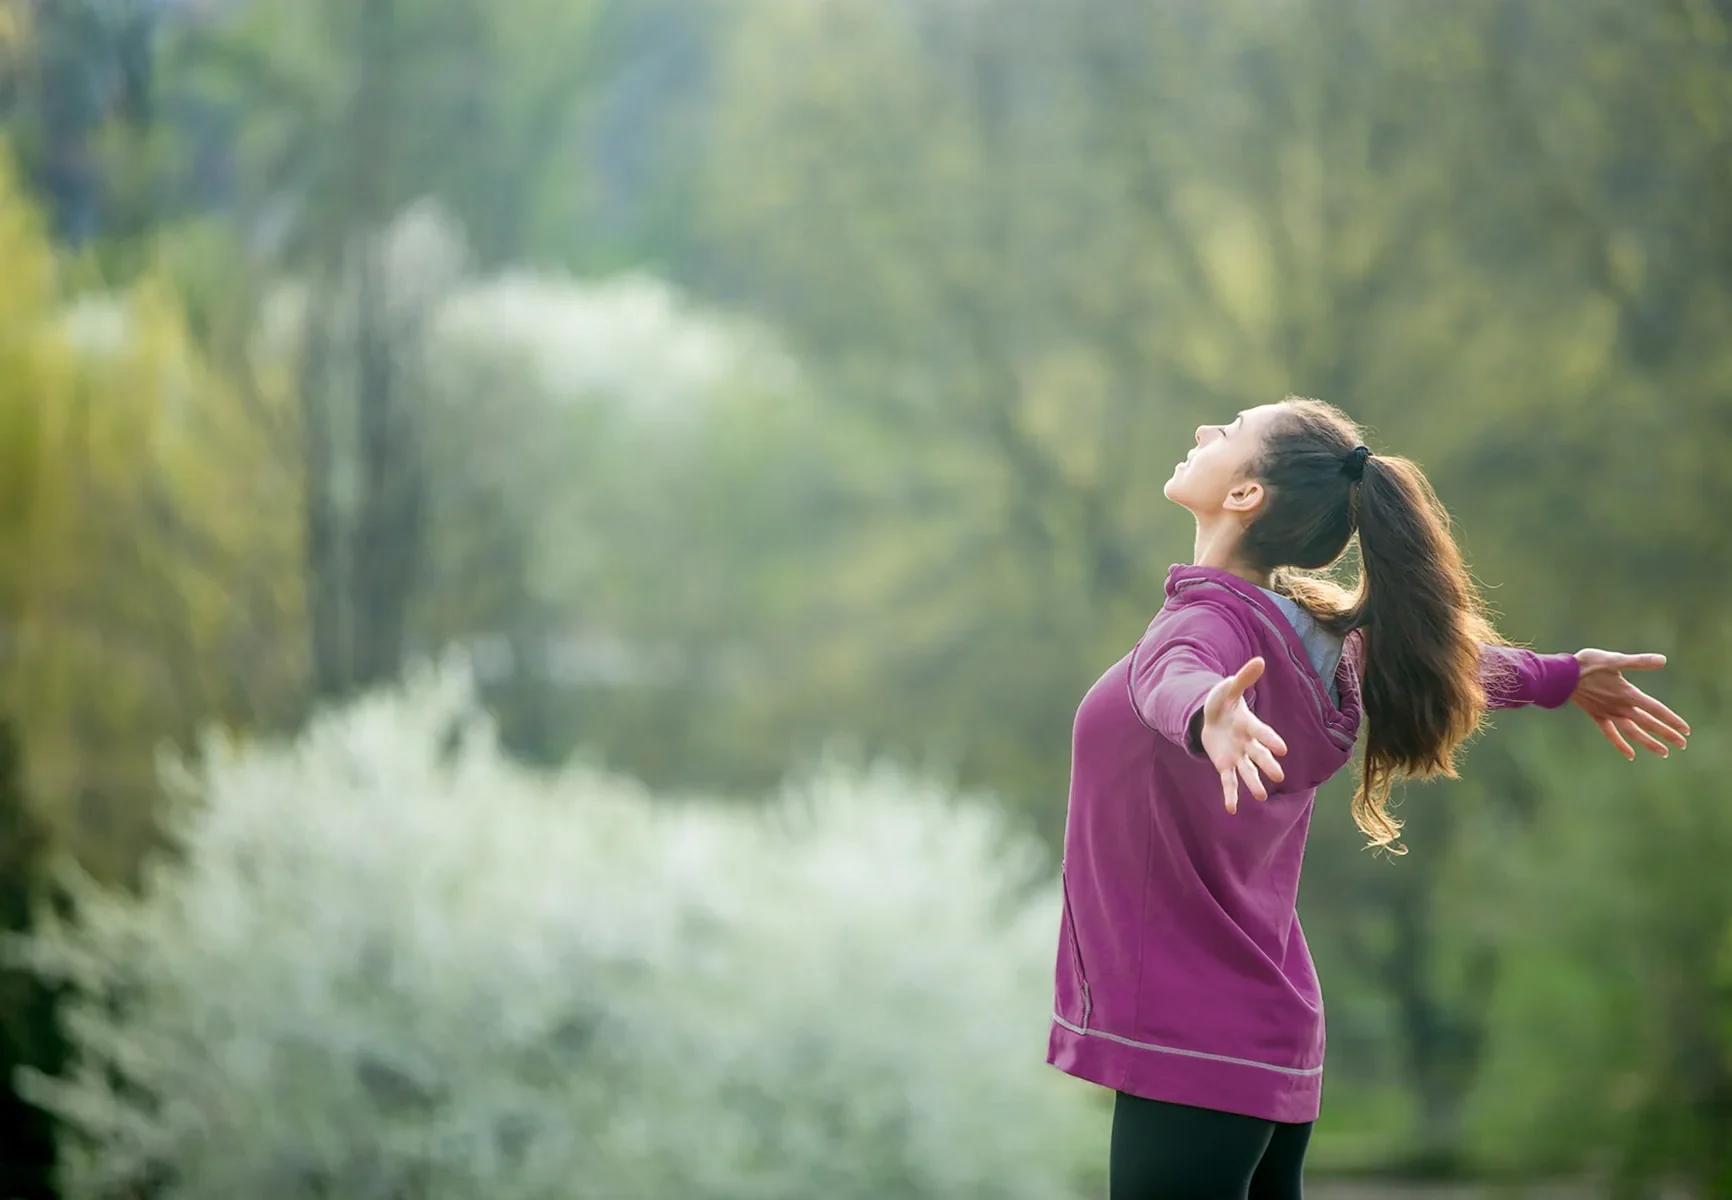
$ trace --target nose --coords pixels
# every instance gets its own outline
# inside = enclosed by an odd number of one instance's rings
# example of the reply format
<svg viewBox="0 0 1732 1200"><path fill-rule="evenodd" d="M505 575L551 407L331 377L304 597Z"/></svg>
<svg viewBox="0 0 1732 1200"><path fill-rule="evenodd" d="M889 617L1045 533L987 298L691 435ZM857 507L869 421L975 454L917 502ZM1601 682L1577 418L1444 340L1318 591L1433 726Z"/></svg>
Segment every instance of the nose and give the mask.
<svg viewBox="0 0 1732 1200"><path fill-rule="evenodd" d="M1212 427L1205 425L1199 425L1195 431L1195 443L1200 446L1204 440L1205 432Z"/></svg>

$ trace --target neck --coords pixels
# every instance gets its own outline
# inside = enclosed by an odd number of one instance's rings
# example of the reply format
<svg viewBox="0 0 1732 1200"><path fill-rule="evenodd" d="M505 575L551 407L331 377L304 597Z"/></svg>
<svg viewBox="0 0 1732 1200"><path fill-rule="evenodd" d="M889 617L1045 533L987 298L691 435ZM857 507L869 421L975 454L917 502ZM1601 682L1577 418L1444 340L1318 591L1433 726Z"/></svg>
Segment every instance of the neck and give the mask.
<svg viewBox="0 0 1732 1200"><path fill-rule="evenodd" d="M1271 573L1250 567L1239 557L1238 548L1244 529L1237 521L1206 521L1198 519L1192 561L1193 565L1208 567L1228 572L1262 588L1269 588Z"/></svg>

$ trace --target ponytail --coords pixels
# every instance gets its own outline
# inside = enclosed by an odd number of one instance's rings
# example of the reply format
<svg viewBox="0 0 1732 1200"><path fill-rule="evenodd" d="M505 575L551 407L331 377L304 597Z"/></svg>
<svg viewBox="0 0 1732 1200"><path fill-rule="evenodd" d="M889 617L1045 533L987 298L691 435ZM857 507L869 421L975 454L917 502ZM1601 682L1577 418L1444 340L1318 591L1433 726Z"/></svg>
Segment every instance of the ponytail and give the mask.
<svg viewBox="0 0 1732 1200"><path fill-rule="evenodd" d="M1354 489L1362 575L1349 622L1363 637L1362 689L1365 733L1361 780L1352 804L1355 823L1377 846L1391 846L1401 827L1388 811L1388 794L1395 780L1455 776L1455 752L1479 727L1485 714L1486 696L1480 666L1482 645L1500 642L1451 532L1449 516L1418 466L1405 458L1372 456L1363 463L1363 476Z"/></svg>
<svg viewBox="0 0 1732 1200"><path fill-rule="evenodd" d="M1388 811L1389 792L1397 780L1455 776L1455 751L1479 728L1488 704L1481 675L1481 646L1501 643L1452 535L1449 516L1418 466L1405 458L1375 456L1360 444L1360 430L1341 411L1319 401L1289 397L1281 420L1269 432L1253 474L1266 484L1268 499L1239 544L1250 564L1273 573L1278 587L1339 636L1359 630L1364 731L1361 777L1353 802L1354 821L1376 846L1393 848L1401 826ZM1339 560L1357 531L1362 571L1357 588L1347 591L1314 572Z"/></svg>

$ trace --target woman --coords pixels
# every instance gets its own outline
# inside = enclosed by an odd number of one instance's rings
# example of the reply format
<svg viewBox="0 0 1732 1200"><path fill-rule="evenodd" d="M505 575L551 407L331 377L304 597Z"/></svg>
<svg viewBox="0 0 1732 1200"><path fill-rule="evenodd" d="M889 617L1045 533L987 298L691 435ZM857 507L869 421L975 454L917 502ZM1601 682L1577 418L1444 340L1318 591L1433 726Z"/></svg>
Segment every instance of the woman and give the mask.
<svg viewBox="0 0 1732 1200"><path fill-rule="evenodd" d="M1301 864L1315 791L1365 744L1353 817L1375 845L1391 847L1400 829L1386 807L1391 782L1452 774L1454 753L1490 709L1577 703L1628 759L1633 742L1661 755L1685 745L1686 723L1624 679L1622 671L1662 667L1662 655L1543 655L1506 646L1491 627L1440 506L1419 468L1405 459L1372 455L1347 417L1318 401L1294 399L1241 412L1229 425L1203 427L1164 491L1197 519L1193 563L1170 570L1164 605L1136 647L1087 692L1076 717L1063 875L1064 900L1048 1061L1063 1071L1117 1091L1110 1152L1111 1200L1284 1200L1301 1196L1301 1165L1321 1094L1324 1028L1320 991L1295 910ZM1358 534L1362 575L1353 591L1299 572L1333 565ZM1260 803L1241 808L1240 785Z"/></svg>

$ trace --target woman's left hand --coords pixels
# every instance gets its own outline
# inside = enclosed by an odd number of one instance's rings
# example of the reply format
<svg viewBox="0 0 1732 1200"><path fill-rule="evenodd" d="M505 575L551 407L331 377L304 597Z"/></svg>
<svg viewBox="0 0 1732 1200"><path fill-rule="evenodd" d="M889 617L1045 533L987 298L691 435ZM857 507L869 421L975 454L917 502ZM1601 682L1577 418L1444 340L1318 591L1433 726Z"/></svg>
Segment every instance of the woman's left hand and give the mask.
<svg viewBox="0 0 1732 1200"><path fill-rule="evenodd" d="M1582 649L1575 656L1581 668L1579 683L1569 699L1593 719L1607 739L1629 760L1636 758L1631 740L1664 758L1669 754L1666 742L1683 749L1690 731L1687 723L1669 708L1624 678L1625 670L1658 670L1667 664L1664 654L1625 654L1595 649Z"/></svg>

